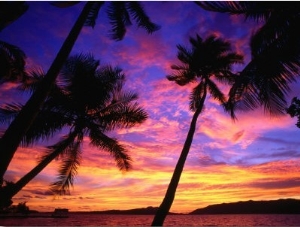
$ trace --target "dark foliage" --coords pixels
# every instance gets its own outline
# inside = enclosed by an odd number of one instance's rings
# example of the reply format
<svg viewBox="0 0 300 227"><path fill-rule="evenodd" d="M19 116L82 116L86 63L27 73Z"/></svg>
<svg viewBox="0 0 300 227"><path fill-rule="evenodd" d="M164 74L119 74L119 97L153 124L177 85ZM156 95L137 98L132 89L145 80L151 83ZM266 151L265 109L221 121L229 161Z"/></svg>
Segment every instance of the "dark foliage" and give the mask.
<svg viewBox="0 0 300 227"><path fill-rule="evenodd" d="M300 127L300 100L296 97L295 96L292 100L291 105L286 110L287 113L293 118L293 117L297 117L297 121L296 125L299 129Z"/></svg>
<svg viewBox="0 0 300 227"><path fill-rule="evenodd" d="M252 110L258 107L263 106L266 112L270 113L270 115L279 115L284 114L287 105L286 96L290 90L290 83L295 81L299 74L300 62L300 40L296 32L300 25L300 2L277 2L269 1L265 2L247 1L243 2L239 1L235 2L218 2L197 2L198 5L207 10L244 16L246 20L250 19L264 23L253 35L250 41L252 56L252 60L242 71L230 91L230 99L227 106L231 111L232 117L235 118L235 110Z"/></svg>

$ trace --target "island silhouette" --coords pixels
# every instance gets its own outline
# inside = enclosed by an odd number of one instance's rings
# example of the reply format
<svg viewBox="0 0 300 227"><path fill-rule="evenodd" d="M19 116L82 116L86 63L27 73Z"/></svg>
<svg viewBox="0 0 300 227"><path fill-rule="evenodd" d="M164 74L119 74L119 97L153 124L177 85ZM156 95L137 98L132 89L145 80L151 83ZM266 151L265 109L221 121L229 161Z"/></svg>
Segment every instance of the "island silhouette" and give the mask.
<svg viewBox="0 0 300 227"><path fill-rule="evenodd" d="M187 214L193 215L212 214L300 214L300 200L294 199L277 199L279 200L259 201L254 201L252 200L218 204L210 205L206 207L197 209ZM142 215L155 215L158 208L150 206L146 208L140 208L125 210L113 210L97 211L93 211L90 213L107 214L119 214ZM175 213L169 212L170 215L179 215L183 213Z"/></svg>
<svg viewBox="0 0 300 227"><path fill-rule="evenodd" d="M181 213L169 212L168 215L198 215L237 214L300 214L300 200L294 199L288 198L290 199L283 199L264 201L254 201L252 200L218 204L210 205L206 207L197 209L191 212L187 213ZM98 214L123 215L155 215L158 209L158 207L149 206L145 208L138 208L125 210L115 209L111 210L95 211L72 211L69 213L75 213L79 214L83 213ZM26 217L53 217L47 212L41 212L34 210L28 210ZM4 213L0 214L0 218L13 217L17 217L20 213L16 213L8 214ZM21 217L24 217L22 214Z"/></svg>
<svg viewBox="0 0 300 227"><path fill-rule="evenodd" d="M204 208L196 209L188 214L300 214L300 200L292 199L278 199L280 200L262 201L252 201L254 200L236 202L232 203L224 203L220 204L210 205Z"/></svg>

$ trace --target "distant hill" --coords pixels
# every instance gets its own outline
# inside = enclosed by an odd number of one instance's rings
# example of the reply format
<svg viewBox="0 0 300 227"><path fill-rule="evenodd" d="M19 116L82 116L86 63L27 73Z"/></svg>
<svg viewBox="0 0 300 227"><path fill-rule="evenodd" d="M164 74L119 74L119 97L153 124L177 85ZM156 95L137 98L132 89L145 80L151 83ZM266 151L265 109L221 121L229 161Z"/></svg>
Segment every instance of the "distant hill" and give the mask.
<svg viewBox="0 0 300 227"><path fill-rule="evenodd" d="M152 207L150 206L146 208L139 208L127 210L114 210L98 211L94 211L90 213L105 214L119 214L136 215L155 215L158 208L156 207ZM169 212L169 214L175 214L177 213L173 213Z"/></svg>
<svg viewBox="0 0 300 227"><path fill-rule="evenodd" d="M251 201L253 200L230 203L224 203L220 204L210 205L204 208L197 209L188 214L300 214L300 200L292 199L278 199L280 200L262 201Z"/></svg>

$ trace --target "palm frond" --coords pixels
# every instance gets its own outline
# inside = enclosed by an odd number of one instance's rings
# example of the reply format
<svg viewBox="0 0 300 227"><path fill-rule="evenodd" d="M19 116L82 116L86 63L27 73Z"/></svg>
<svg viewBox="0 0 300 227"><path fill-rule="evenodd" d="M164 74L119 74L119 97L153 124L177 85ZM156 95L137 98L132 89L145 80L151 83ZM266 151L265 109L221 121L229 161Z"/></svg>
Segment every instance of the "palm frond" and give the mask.
<svg viewBox="0 0 300 227"><path fill-rule="evenodd" d="M112 27L110 31L110 35L113 40L115 40L119 41L123 39L125 35L126 31L126 26L127 26L131 25L131 21L124 2L113 1L110 4L107 11L108 17L110 19L110 23Z"/></svg>
<svg viewBox="0 0 300 227"><path fill-rule="evenodd" d="M222 56L225 53L229 52L231 48L229 41L219 38L213 34L214 35L209 35L201 44L197 49L201 48L200 49L200 50L205 51L206 54L210 53L210 55L220 57L218 56Z"/></svg>
<svg viewBox="0 0 300 227"><path fill-rule="evenodd" d="M206 81L201 81L192 91L190 95L190 110L192 111L196 111L198 109L203 109L204 101L206 97L206 92L207 86L205 82Z"/></svg>
<svg viewBox="0 0 300 227"><path fill-rule="evenodd" d="M256 90L252 88L248 81L242 80L245 78L238 77L235 81L235 82L232 86L229 92L229 97L227 103L223 105L226 111L230 113L232 119L235 120L237 119L236 115L236 111L239 110L252 110L257 107L259 106L259 102L258 102ZM243 100L242 98L243 95Z"/></svg>
<svg viewBox="0 0 300 227"><path fill-rule="evenodd" d="M56 194L61 195L70 194L70 187L73 186L74 179L77 174L77 170L80 164L81 156L81 152L80 148L81 140L79 140L69 145L68 150L62 161L62 164L59 170L59 173L58 180L51 185L51 191L55 193Z"/></svg>
<svg viewBox="0 0 300 227"><path fill-rule="evenodd" d="M25 62L26 56L24 52L18 47L2 41L0 41L0 84L6 81L22 81L23 77L26 76L25 67Z"/></svg>
<svg viewBox="0 0 300 227"><path fill-rule="evenodd" d="M0 108L0 123L9 123L17 116L21 109L22 109L23 105L19 103L12 103L8 104L3 104Z"/></svg>
<svg viewBox="0 0 300 227"><path fill-rule="evenodd" d="M238 73L234 73L228 70L221 70L216 74L214 75L214 79L215 77L216 81L218 81L223 84L232 85L236 80L237 75L239 75Z"/></svg>
<svg viewBox="0 0 300 227"><path fill-rule="evenodd" d="M195 39L194 37L190 37L189 40L190 44L191 44L193 49L197 49L202 47L203 43L203 40L197 33Z"/></svg>
<svg viewBox="0 0 300 227"><path fill-rule="evenodd" d="M280 14L294 14L299 12L300 3L296 1L295 2L273 1L222 1L224 2L218 1L203 1L201 2L196 2L196 4L206 10L211 11L217 12L228 13L234 15L244 15L246 19L252 19L256 21L265 21L269 20L272 16Z"/></svg>
<svg viewBox="0 0 300 227"><path fill-rule="evenodd" d="M152 22L151 21L149 17L148 17L141 4L142 3L140 3L136 1L128 1L130 2L126 2L126 7L130 14L137 23L138 27L142 27L143 28L150 34L160 29L160 26Z"/></svg>
<svg viewBox="0 0 300 227"><path fill-rule="evenodd" d="M296 81L296 77L299 73L300 66L299 57L300 55L294 57L287 53L290 51L284 49L270 49L268 48L257 57L252 60L254 63L255 67L253 70L254 74L252 75L254 78L253 80L258 91L260 100L262 105L264 105L266 111L273 115L277 115L284 112L285 107L286 109L286 97L290 90L290 83Z"/></svg>
<svg viewBox="0 0 300 227"><path fill-rule="evenodd" d="M245 68L237 78L230 91L229 106L243 110L252 110L260 106L263 106L266 112L270 113L270 115L275 115L283 114L286 107L286 96L290 90L289 83L295 81L296 74L293 73L295 69L293 65L287 66L277 60L275 54L270 55L270 57L264 59L253 59ZM231 112L233 117L235 115ZM232 103L236 102L236 104Z"/></svg>
<svg viewBox="0 0 300 227"><path fill-rule="evenodd" d="M123 146L119 144L117 140L113 138L111 138L102 133L98 128L92 128L89 135L91 139L91 144L104 150L105 151L109 152L114 158L117 165L119 169L123 171L127 171L131 169L132 167L131 163L132 161L130 157L127 153L127 151Z"/></svg>
<svg viewBox="0 0 300 227"><path fill-rule="evenodd" d="M183 67L178 67L173 65L172 68L174 68L176 71L177 69L181 70L174 73L171 75L167 75L166 77L169 81L173 81L178 84L178 85L183 86L189 83L196 81L196 77L194 72L190 71L188 68L186 69Z"/></svg>
<svg viewBox="0 0 300 227"><path fill-rule="evenodd" d="M132 92L124 92L118 89L119 90L113 90L111 93L111 97L107 102L103 108L99 107L96 112L96 114L98 114L102 115L110 112L111 111L117 111L125 106L138 99L138 95L136 93Z"/></svg>
<svg viewBox="0 0 300 227"><path fill-rule="evenodd" d="M215 83L212 80L208 79L206 81L207 87L208 89L210 94L211 94L214 99L219 101L219 103L224 104L225 104L226 100L225 96Z"/></svg>
<svg viewBox="0 0 300 227"><path fill-rule="evenodd" d="M300 16L298 12L291 13L290 10L286 12L278 12L273 16L252 36L251 41L251 47L252 55L254 56L258 55L262 52L269 47L272 48L280 49L293 46L298 50L297 44L299 43L299 37L293 32L298 28L300 24ZM295 53L295 50L292 48L290 48L291 54Z"/></svg>
<svg viewBox="0 0 300 227"><path fill-rule="evenodd" d="M106 87L107 90L111 90L115 87L117 83L123 83L125 78L125 74L123 73L121 68L117 67L113 67L109 65L103 65L96 73L96 77L103 82L104 85L107 84Z"/></svg>
<svg viewBox="0 0 300 227"><path fill-rule="evenodd" d="M99 11L101 7L104 3L105 2L102 2L98 1L100 2L94 1L96 2L91 2L92 6L87 17L85 22L85 26L91 26L93 29L96 23L96 20L98 16Z"/></svg>
<svg viewBox="0 0 300 227"><path fill-rule="evenodd" d="M33 93L36 89L38 85L44 77L45 76L45 72L40 68L38 68L36 69L28 72L28 74L24 78L22 83L21 84L18 88L23 91L28 91L29 93Z"/></svg>
<svg viewBox="0 0 300 227"><path fill-rule="evenodd" d="M93 54L89 53L85 54L80 53L82 54L77 54L72 56L67 59L62 69L60 74L60 78L62 83L66 83L65 86L68 86L75 82L72 80L79 80L77 79L82 78L86 75L89 75L95 72L97 68L100 64L99 60L95 60Z"/></svg>
<svg viewBox="0 0 300 227"><path fill-rule="evenodd" d="M258 90L255 84L253 75L255 75L255 62L252 61L244 68L242 72L238 74L235 78L235 81L231 87L229 92L229 96L227 104L224 105L226 110L226 111L230 112L232 119L236 119L236 114L234 113L238 110L246 111L250 110L254 110L256 108L260 106L260 104Z"/></svg>
<svg viewBox="0 0 300 227"><path fill-rule="evenodd" d="M97 81L99 81L99 85L101 85L101 90L97 89L99 90L98 92L102 91L101 95L103 102L101 102L105 105L108 103L110 103L113 97L113 95L121 86L121 89L125 81L125 75L122 70L122 69L118 67L114 67L107 65L103 66L96 72L97 76Z"/></svg>
<svg viewBox="0 0 300 227"><path fill-rule="evenodd" d="M279 84L280 82L279 80L278 82L276 78L263 78L265 79L262 83L262 87L260 87L259 98L261 102L264 106L265 111L271 114L276 116L277 115L284 114L287 103L285 97L286 93L284 88L282 87L286 87L288 86L283 84L285 83Z"/></svg>
<svg viewBox="0 0 300 227"><path fill-rule="evenodd" d="M67 135L63 136L62 139L53 145L47 147L47 150L45 155L41 156L40 161L41 161L49 156L49 154L53 153L54 152L58 153L58 155L57 159L59 159L59 157L63 158L69 151L68 148L72 148L72 142L73 144L75 140L78 135L78 132L76 131L72 131Z"/></svg>
<svg viewBox="0 0 300 227"><path fill-rule="evenodd" d="M63 127L69 125L71 120L69 117L58 111L53 110L49 109L43 108L40 112L31 126L26 133L21 142L21 145L26 146L30 145L40 140L44 141L49 139L55 135L55 133L56 133L63 129Z"/></svg>
<svg viewBox="0 0 300 227"><path fill-rule="evenodd" d="M135 126L144 122L148 117L148 115L146 111L140 107L136 102L132 104L121 105L117 108L113 108L108 111L104 112L106 113L101 113L101 116L96 120L95 120L105 131L109 131L113 130L117 128L129 128Z"/></svg>
<svg viewBox="0 0 300 227"><path fill-rule="evenodd" d="M87 109L96 109L101 108L111 101L112 97L112 91L116 89L124 80L124 74L121 69L117 67L107 66L100 66L98 61L96 61L92 55L78 55L68 61L62 72L62 79L63 83L62 85L66 91L70 96L70 98L78 108L76 109L82 109L83 112Z"/></svg>
<svg viewBox="0 0 300 227"><path fill-rule="evenodd" d="M21 16L28 10L29 6L26 2L20 1L1 1L0 4L0 16L1 14L0 21L0 31L2 31L6 26L10 24Z"/></svg>
<svg viewBox="0 0 300 227"><path fill-rule="evenodd" d="M86 108L92 108L99 105L102 105L103 99L109 97L109 91L105 88L109 88L113 86L109 81L110 80L103 81L95 75L99 70L99 61L94 59L93 55L89 54L82 54L73 56L67 60L65 65L61 72L60 79L61 79L60 84L63 89L69 98L69 102L68 106L74 109L76 105L77 110L85 111Z"/></svg>
<svg viewBox="0 0 300 227"><path fill-rule="evenodd" d="M228 52L228 48L225 52L224 50L225 53L221 54L220 55L216 57L216 63L215 67L221 72L221 75L223 74L222 72L226 72L230 74L231 73L231 69L232 65L237 64L241 64L244 62L244 58L243 55L242 55L235 53Z"/></svg>
<svg viewBox="0 0 300 227"><path fill-rule="evenodd" d="M193 50L189 50L189 49L181 45L178 45L176 46L178 50L177 57L183 64L189 64L191 62L193 54Z"/></svg>
<svg viewBox="0 0 300 227"><path fill-rule="evenodd" d="M198 5L205 10L224 13L228 13L234 15L244 15L246 20L247 19L253 19L257 21L262 21L267 20L270 16L271 12L269 9L271 3L264 2L260 2L238 1L206 1L202 1L200 2L196 2L197 6Z"/></svg>

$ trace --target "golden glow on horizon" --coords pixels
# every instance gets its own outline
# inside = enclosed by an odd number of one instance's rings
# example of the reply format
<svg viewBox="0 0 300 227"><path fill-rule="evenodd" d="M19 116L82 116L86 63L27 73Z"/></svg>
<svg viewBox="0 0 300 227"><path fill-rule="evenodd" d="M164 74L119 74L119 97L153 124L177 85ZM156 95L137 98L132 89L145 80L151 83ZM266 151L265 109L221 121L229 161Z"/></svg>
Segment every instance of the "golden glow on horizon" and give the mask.
<svg viewBox="0 0 300 227"><path fill-rule="evenodd" d="M85 210L86 211L97 210L120 209L130 209L151 206L158 206L163 198L173 170L169 167L150 170L147 166L137 166L136 170L130 171L124 174L117 170L113 163L104 169L95 166L96 162L86 162L81 166L73 189L70 196L63 196L55 198L51 195L47 195L47 186L54 178L49 176L47 179L43 179L44 176L55 173L56 163L53 164L38 177L25 187L23 191L16 195L15 202L24 201L25 197L31 209L35 209L41 211L51 211L56 207L66 207L73 211ZM288 161L281 161L249 167L233 166L223 164L210 166L204 166L190 167L188 163L184 170L171 211L185 213L212 204L227 202L241 201L253 199L258 200L265 200L291 197L295 198L300 188L299 186L291 187L280 186L280 183L290 179L295 179L295 181L300 181L298 177L300 173L299 163L300 159ZM13 169L20 165L20 159L17 157L11 167ZM99 159L99 163L104 162L106 157ZM27 159L19 151L18 156ZM273 186L278 182L277 187Z"/></svg>

